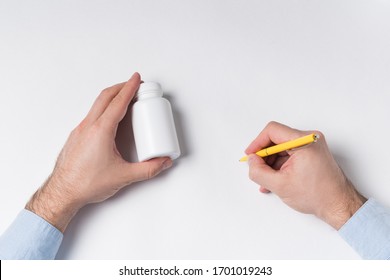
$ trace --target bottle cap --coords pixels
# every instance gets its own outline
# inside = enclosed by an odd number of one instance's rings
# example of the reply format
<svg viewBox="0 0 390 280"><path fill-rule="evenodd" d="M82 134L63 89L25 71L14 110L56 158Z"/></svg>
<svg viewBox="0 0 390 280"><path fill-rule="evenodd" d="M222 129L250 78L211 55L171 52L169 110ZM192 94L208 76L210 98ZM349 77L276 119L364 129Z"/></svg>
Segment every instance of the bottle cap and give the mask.
<svg viewBox="0 0 390 280"><path fill-rule="evenodd" d="M163 95L163 92L160 84L156 82L145 82L141 84L136 94L136 98L138 99L142 99L152 97L158 97Z"/></svg>

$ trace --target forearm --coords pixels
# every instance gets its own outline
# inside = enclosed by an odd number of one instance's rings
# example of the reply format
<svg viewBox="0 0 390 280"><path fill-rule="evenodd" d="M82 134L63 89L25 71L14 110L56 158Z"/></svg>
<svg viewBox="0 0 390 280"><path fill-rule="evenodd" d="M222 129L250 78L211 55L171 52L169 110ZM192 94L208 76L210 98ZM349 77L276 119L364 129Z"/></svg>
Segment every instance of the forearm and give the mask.
<svg viewBox="0 0 390 280"><path fill-rule="evenodd" d="M41 217L49 223L55 227L63 233L72 219L81 207L80 205L79 205L68 196L70 195L62 192L67 188L60 188L58 184L64 184L64 181L60 182L59 180L52 176L45 182L45 183L42 187L38 189L26 205L25 209L30 211Z"/></svg>
<svg viewBox="0 0 390 280"><path fill-rule="evenodd" d="M367 199L358 192L348 178L345 177L345 185L336 188L344 191L334 195L332 200L329 205L325 205L324 210L318 217L323 220L331 226L337 230L338 230L358 211L367 200Z"/></svg>

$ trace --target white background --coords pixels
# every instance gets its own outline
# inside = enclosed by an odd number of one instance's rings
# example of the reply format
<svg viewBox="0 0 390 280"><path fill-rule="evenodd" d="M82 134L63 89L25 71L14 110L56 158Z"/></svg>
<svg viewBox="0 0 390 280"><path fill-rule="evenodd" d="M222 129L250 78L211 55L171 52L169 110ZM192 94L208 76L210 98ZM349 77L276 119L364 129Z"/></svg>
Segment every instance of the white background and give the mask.
<svg viewBox="0 0 390 280"><path fill-rule="evenodd" d="M0 179L0 232L4 231L23 207L25 203L51 172L56 158L69 133L87 113L96 96L104 88L127 79L135 71L139 71L145 81L157 81L161 83L174 109L176 124L183 154L173 168L153 180L133 185L106 202L84 208L69 226L57 257L61 259L354 259L359 257L338 235L331 227L311 216L298 213L284 205L275 195L260 194L256 185L247 178L247 165L238 162L245 148L271 119L302 129L318 129L324 132L334 155L346 173L365 196L374 197L385 205L390 206L389 138L390 72L390 3L384 0L350 1L296 1L292 0L254 1L153 1L149 0L125 1L2 1L0 5ZM133 158L131 134L128 130L128 122L121 125L119 146L129 159Z"/></svg>
<svg viewBox="0 0 390 280"><path fill-rule="evenodd" d="M13 280L27 279L36 280L52 280L54 274L58 280L66 280L75 278L84 279L160 279L169 278L169 276L156 275L154 268L159 272L161 267L166 275L168 270L172 272L177 268L176 275L170 277L176 279L201 279L205 280L224 279L262 279L283 280L287 279L296 280L309 280L316 279L320 280L333 279L335 274L342 279L365 279L388 280L390 269L387 261L325 260L224 260L108 260L68 261L8 261L2 261L2 279ZM271 267L272 275L259 273L255 276L257 269L250 275L250 270L241 270L240 267L260 267L260 271L265 266L264 272L269 272L268 267ZM191 276L185 275L188 269L196 269L198 273ZM124 271L126 267L128 275L120 275L120 270ZM203 274L199 273L199 269L202 269ZM220 267L225 267L221 273ZM138 269L138 276L134 271ZM232 268L236 268L234 275ZM139 272L143 268L144 273ZM146 272L150 275L145 276Z"/></svg>

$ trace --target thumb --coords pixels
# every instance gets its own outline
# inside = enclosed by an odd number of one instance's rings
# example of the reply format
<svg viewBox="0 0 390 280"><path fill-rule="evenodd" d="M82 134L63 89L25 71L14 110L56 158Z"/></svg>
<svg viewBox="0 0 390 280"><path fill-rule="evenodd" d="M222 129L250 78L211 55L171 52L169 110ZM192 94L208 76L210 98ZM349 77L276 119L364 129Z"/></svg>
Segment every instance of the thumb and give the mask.
<svg viewBox="0 0 390 280"><path fill-rule="evenodd" d="M255 154L248 155L249 174L249 178L253 181L265 188L271 191L277 186L280 179L280 175L277 170L272 169L263 159Z"/></svg>
<svg viewBox="0 0 390 280"><path fill-rule="evenodd" d="M151 159L147 161L138 163L128 163L125 173L126 173L128 181L132 183L134 182L143 181L154 177L164 170L172 166L172 160L166 156L162 158L157 158Z"/></svg>

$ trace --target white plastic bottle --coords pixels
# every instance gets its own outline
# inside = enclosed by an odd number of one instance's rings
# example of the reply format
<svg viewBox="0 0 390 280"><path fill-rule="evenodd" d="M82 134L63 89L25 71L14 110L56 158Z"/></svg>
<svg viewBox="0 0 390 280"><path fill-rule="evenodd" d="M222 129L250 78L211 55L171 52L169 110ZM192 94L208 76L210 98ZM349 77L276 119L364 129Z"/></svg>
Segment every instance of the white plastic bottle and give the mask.
<svg viewBox="0 0 390 280"><path fill-rule="evenodd" d="M162 97L163 93L162 89L159 83L153 82L146 82L141 84L136 94L136 98L131 110L132 122L135 144L139 162L158 157L169 157L173 160L180 156L180 150L174 122L171 106L168 100Z"/></svg>

